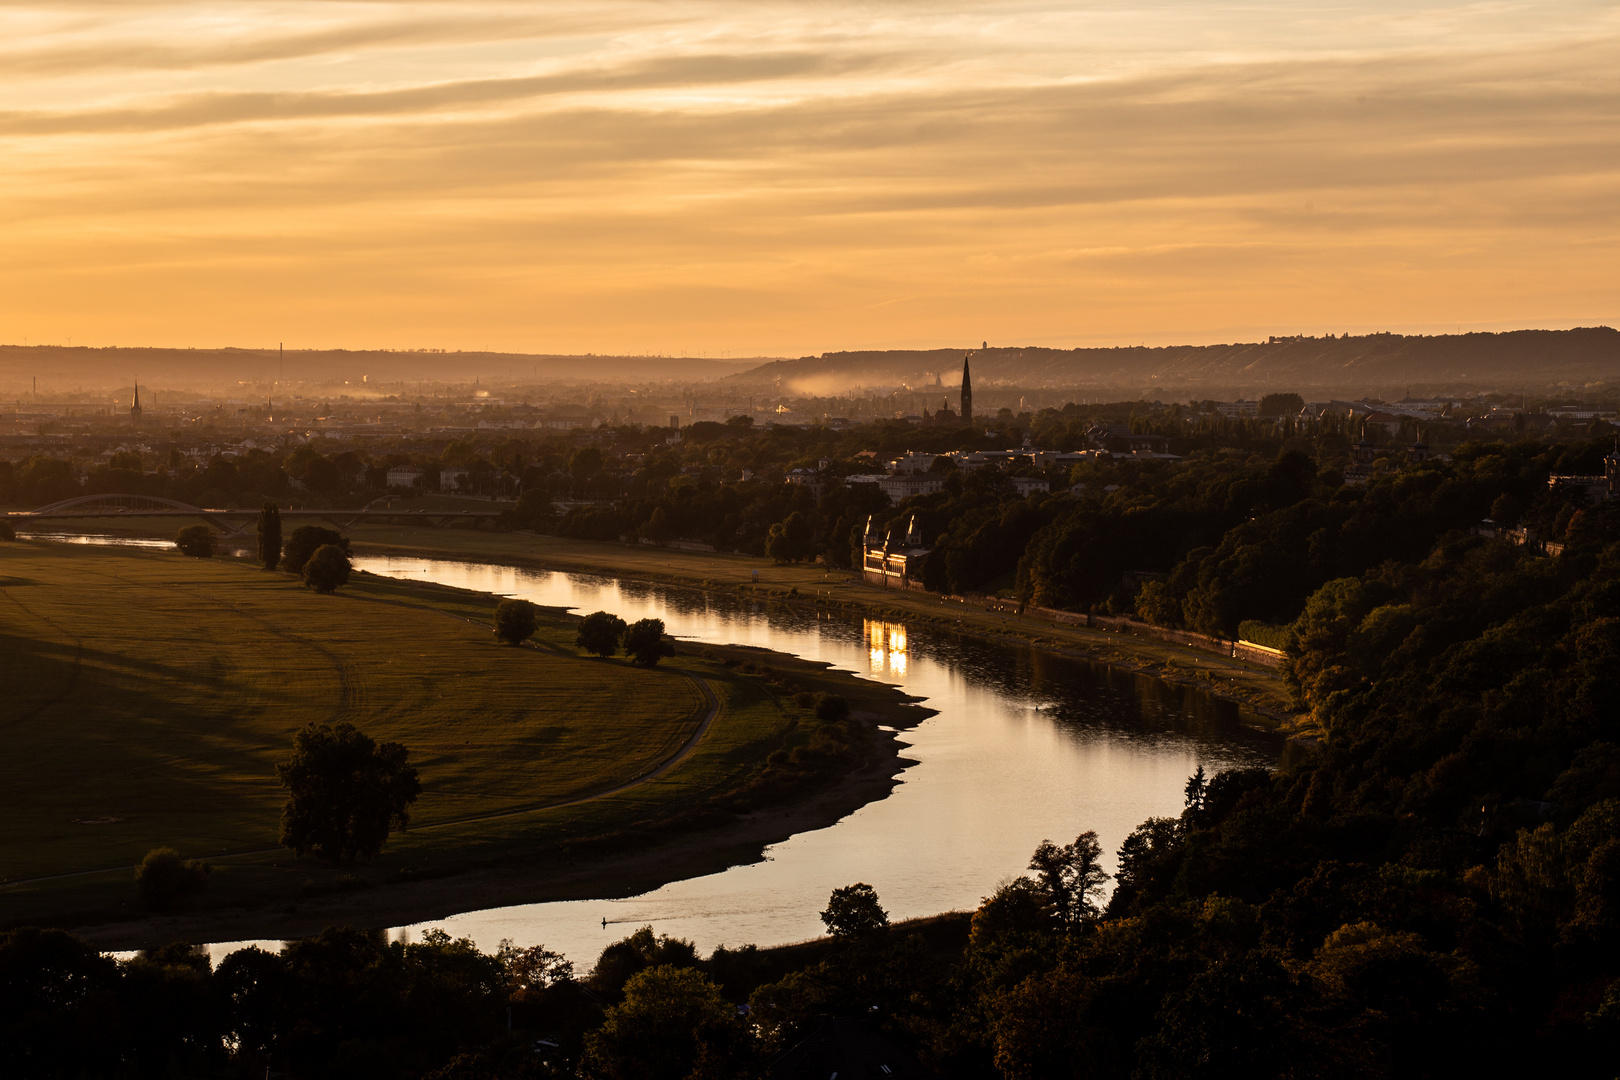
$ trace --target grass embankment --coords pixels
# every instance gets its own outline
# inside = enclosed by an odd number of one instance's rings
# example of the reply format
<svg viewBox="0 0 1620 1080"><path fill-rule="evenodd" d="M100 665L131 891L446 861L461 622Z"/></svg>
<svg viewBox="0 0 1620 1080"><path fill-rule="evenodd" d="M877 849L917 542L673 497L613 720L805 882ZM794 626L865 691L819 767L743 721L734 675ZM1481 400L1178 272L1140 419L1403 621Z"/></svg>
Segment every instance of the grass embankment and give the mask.
<svg viewBox="0 0 1620 1080"><path fill-rule="evenodd" d="M362 525L350 533L365 554L395 553L530 565L750 594L790 603L815 604L889 618L931 623L976 636L1013 641L1125 668L1179 684L1198 686L1214 695L1245 705L1289 731L1298 709L1273 669L1191 647L1111 631L1057 625L1036 617L999 612L921 592L886 590L863 582L857 574L812 564L779 565L760 557L564 539L550 536L462 528L442 529Z"/></svg>
<svg viewBox="0 0 1620 1080"><path fill-rule="evenodd" d="M786 658L724 650L679 656L652 670L575 654L573 619L548 611L531 649L500 648L488 630L495 597L359 574L336 596L316 596L291 578L236 559L193 560L169 553L24 542L0 546L1 789L7 792L8 824L0 845L0 922L101 923L138 918L128 870L150 847L168 845L216 865L206 910L168 932L192 937L271 934L262 913L269 904L285 922L308 897L348 891L350 921L395 921L497 902L468 892L467 871L543 859L561 894L609 893L670 876L671 865L716 869L717 845L750 843L725 828L741 812L828 787L839 777L813 767L829 736L791 692L834 689L852 698L860 716L903 724L924 715L894 691ZM424 781L411 829L363 868L329 868L276 849L282 792L273 774L297 729L309 721L350 721L375 738L405 743ZM869 722L852 725L840 767L867 765L883 785L845 793L837 815L886 790L897 761L893 743ZM486 885L503 900L548 898L531 872ZM679 852L682 833L705 830L722 840ZM598 857L605 851L638 854L639 864L614 867Z"/></svg>

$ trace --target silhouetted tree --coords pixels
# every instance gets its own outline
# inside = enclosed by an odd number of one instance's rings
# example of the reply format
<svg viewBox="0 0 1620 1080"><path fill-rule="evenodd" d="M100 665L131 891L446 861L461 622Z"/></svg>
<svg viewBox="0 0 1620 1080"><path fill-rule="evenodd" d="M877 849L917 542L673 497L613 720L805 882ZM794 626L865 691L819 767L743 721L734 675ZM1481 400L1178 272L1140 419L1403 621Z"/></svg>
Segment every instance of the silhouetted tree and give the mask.
<svg viewBox="0 0 1620 1080"><path fill-rule="evenodd" d="M301 574L305 563L318 548L330 544L340 547L346 555L350 553L350 542L334 530L318 526L299 526L292 534L283 548L281 565L283 570L295 574Z"/></svg>
<svg viewBox="0 0 1620 1080"><path fill-rule="evenodd" d="M880 904L875 889L867 883L857 883L849 886L835 889L830 896L828 907L819 914L830 935L836 938L849 939L868 936L890 925L887 914Z"/></svg>
<svg viewBox="0 0 1620 1080"><path fill-rule="evenodd" d="M1110 876L1099 865L1100 845L1095 831L1087 830L1069 845L1059 847L1044 839L1032 856L1029 869L1036 871L1037 879L1045 889L1055 912L1064 924L1070 925L1099 914L1098 901Z"/></svg>
<svg viewBox="0 0 1620 1080"><path fill-rule="evenodd" d="M279 508L273 503L266 503L261 511L257 527L258 536L257 553L259 559L267 570L274 570L280 562L282 554L282 529Z"/></svg>
<svg viewBox="0 0 1620 1080"><path fill-rule="evenodd" d="M624 651L639 665L651 667L656 665L660 658L675 655L674 645L665 637L665 626L662 620L649 618L632 623L623 633Z"/></svg>
<svg viewBox="0 0 1620 1080"><path fill-rule="evenodd" d="M377 856L391 831L405 829L421 787L416 769L408 764L408 750L395 741L378 744L348 723L331 726L312 722L297 733L292 759L277 765L277 775L290 796L283 810L281 843L301 855L309 851L322 858L345 862Z"/></svg>
<svg viewBox="0 0 1620 1080"><path fill-rule="evenodd" d="M303 565L302 574L306 586L321 594L329 594L348 582L352 568L349 558L344 549L334 544L327 544L317 549Z"/></svg>
<svg viewBox="0 0 1620 1080"><path fill-rule="evenodd" d="M598 656L612 656L618 651L621 639L628 625L617 616L604 611L597 611L582 619L576 638L576 645Z"/></svg>
<svg viewBox="0 0 1620 1080"><path fill-rule="evenodd" d="M494 633L499 640L513 646L519 645L532 636L538 627L538 610L534 604L526 600L506 597L497 606L494 613Z"/></svg>

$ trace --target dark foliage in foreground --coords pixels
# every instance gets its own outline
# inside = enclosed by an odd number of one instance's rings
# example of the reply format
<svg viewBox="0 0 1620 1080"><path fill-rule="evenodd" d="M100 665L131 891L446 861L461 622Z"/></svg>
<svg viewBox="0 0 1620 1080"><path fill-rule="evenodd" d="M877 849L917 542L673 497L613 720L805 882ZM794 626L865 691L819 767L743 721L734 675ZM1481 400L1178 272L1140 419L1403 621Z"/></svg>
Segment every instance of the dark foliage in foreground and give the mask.
<svg viewBox="0 0 1620 1080"><path fill-rule="evenodd" d="M336 932L269 954L237 953L214 972L183 949L118 965L65 936L18 930L0 943L0 1072L18 1075L262 1075L266 1063L290 1076L536 1076L749 1077L831 1016L875 1016L887 1035L948 1077L1425 1077L1514 1074L1612 1078L1620 1068L1620 511L1526 500L1566 545L1558 557L1446 526L1492 492L1490 474L1516 464L1479 457L1463 478L1422 471L1379 478L1357 497L1259 514L1222 559L1255 573L1171 578L1158 598L1170 612L1253 610L1219 600L1226 585L1262 590L1292 535L1303 548L1285 672L1320 737L1317 748L1284 769L1194 774L1180 815L1145 821L1122 842L1109 897L1095 835L1039 845L1029 871L987 896L958 948L932 946L903 927L881 928L876 893L854 884L827 908L849 932L819 952L722 950L705 960L687 943L641 932L605 951L587 987L563 977L540 955L519 979L512 962L445 940L405 947ZM784 783L848 761L847 723L832 705L808 744L772 756L765 772ZM505 1002L516 1001L518 1029L555 1036L543 1052L503 1037ZM718 1003L751 1003L746 1025Z"/></svg>

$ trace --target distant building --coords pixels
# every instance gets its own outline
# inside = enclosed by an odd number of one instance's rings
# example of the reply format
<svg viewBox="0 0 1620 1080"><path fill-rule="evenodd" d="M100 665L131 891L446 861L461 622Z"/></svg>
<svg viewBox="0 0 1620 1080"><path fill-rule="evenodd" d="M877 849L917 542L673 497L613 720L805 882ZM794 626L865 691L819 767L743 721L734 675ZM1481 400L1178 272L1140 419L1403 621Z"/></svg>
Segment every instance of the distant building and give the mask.
<svg viewBox="0 0 1620 1080"><path fill-rule="evenodd" d="M439 478L439 489L441 493L452 493L466 490L470 483L470 474L467 469L460 467L449 467L440 469Z"/></svg>
<svg viewBox="0 0 1620 1080"><path fill-rule="evenodd" d="M1009 478L1020 497L1026 498L1035 493L1047 493L1050 489L1050 483L1044 478L1016 476Z"/></svg>
<svg viewBox="0 0 1620 1080"><path fill-rule="evenodd" d="M392 466L387 472L386 483L389 488L396 488L409 489L418 488L423 484L424 470L418 467L410 465Z"/></svg>
<svg viewBox="0 0 1620 1080"><path fill-rule="evenodd" d="M1580 489L1589 502L1594 504L1620 498L1620 448L1605 458L1605 475L1573 475L1549 474L1548 487L1550 491Z"/></svg>
<svg viewBox="0 0 1620 1080"><path fill-rule="evenodd" d="M1258 400L1240 400L1233 402L1218 402L1215 406L1217 412L1226 417L1258 417Z"/></svg>
<svg viewBox="0 0 1620 1080"><path fill-rule="evenodd" d="M968 357L964 357L960 394L960 410L962 423L967 424L972 423L972 413L973 395Z"/></svg>
<svg viewBox="0 0 1620 1080"><path fill-rule="evenodd" d="M791 485L808 488L813 497L819 500L827 485L826 475L822 471L803 468L790 470L786 477L786 482Z"/></svg>
<svg viewBox="0 0 1620 1080"><path fill-rule="evenodd" d="M133 397L132 404L129 411L132 423L132 426L140 426L143 411L140 402L139 395L138 380L136 380Z"/></svg>
<svg viewBox="0 0 1620 1080"><path fill-rule="evenodd" d="M896 505L908 497L936 493L944 488L945 479L937 474L892 474L878 478L877 485L889 498L891 505Z"/></svg>
<svg viewBox="0 0 1620 1080"><path fill-rule="evenodd" d="M922 588L922 573L931 549L923 547L914 513L903 536L895 537L892 528L888 536L881 536L875 532L870 515L867 521L863 539L864 553L862 572L864 580L890 588Z"/></svg>

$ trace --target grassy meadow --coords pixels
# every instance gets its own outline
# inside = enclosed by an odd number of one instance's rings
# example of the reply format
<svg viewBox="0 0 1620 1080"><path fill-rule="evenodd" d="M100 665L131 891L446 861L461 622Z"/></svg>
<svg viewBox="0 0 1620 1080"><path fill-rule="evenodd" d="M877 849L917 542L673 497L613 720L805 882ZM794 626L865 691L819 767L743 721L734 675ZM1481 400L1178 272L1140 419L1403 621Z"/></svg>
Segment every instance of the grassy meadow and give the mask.
<svg viewBox="0 0 1620 1080"><path fill-rule="evenodd" d="M167 845L215 863L213 901L237 904L302 888L327 870L276 848L283 793L273 772L304 723L349 721L376 739L404 742L424 782L409 834L395 837L368 873L442 871L528 847L590 837L667 817L744 782L772 750L791 745L803 713L770 686L711 657L679 656L652 670L574 654L572 620L549 611L531 649L501 648L489 630L494 597L358 574L338 594L324 597L242 559L194 560L169 552L23 542L0 545L0 789L6 793L7 825L0 837L0 925L42 917L130 918L130 867L151 847ZM646 782L632 783L683 748L711 709L700 680L721 704L711 726L679 762Z"/></svg>

